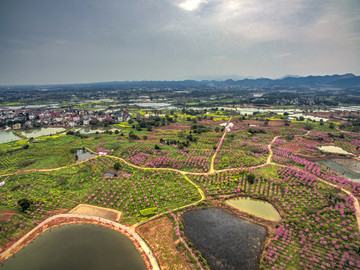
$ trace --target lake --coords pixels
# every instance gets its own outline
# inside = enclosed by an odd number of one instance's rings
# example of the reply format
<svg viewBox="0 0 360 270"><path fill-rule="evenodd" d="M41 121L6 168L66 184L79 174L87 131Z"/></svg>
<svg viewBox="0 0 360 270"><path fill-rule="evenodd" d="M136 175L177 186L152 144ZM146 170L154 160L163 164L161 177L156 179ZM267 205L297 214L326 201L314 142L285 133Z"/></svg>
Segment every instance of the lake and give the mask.
<svg viewBox="0 0 360 270"><path fill-rule="evenodd" d="M185 230L185 234L192 242L196 248L200 251L202 255L207 261L211 269L234 270L243 270L256 269L258 263L262 243L266 235L266 229L261 226L240 218L229 213L220 208L206 208L208 209L195 210L184 213L183 216Z"/></svg>
<svg viewBox="0 0 360 270"><path fill-rule="evenodd" d="M280 215L273 205L265 201L255 199L248 197L236 197L238 198L233 198L226 201L227 204L242 211L246 212L252 215L273 221L277 221L281 220L281 216Z"/></svg>
<svg viewBox="0 0 360 270"><path fill-rule="evenodd" d="M16 141L21 139L23 139L19 137L14 134L10 131L0 131L0 144L3 143L7 143L12 141Z"/></svg>
<svg viewBox="0 0 360 270"><path fill-rule="evenodd" d="M137 270L147 270L146 265L138 251L131 241L124 235L116 231L98 225L86 224L71 224L54 228L41 234L27 246L4 262L0 269L9 270L19 269L34 270L59 270L70 269L75 270L79 269L94 270L113 269L126 270L130 269Z"/></svg>

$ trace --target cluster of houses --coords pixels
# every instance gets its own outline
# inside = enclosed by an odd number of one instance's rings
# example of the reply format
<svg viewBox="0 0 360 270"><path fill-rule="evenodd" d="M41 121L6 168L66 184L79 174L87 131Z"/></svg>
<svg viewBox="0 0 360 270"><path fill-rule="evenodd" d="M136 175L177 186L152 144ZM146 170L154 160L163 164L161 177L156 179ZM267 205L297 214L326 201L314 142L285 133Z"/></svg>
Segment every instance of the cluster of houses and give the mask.
<svg viewBox="0 0 360 270"><path fill-rule="evenodd" d="M0 110L0 121L1 127L9 127L13 129L30 128L45 126L73 127L78 126L87 126L103 122L124 122L130 120L131 114L128 110L108 111L78 110L74 109L54 110L50 109L36 110L28 109L22 108L24 109L6 109Z"/></svg>
<svg viewBox="0 0 360 270"><path fill-rule="evenodd" d="M290 99L282 98L281 99L277 101L277 105L314 105L315 103L313 99L314 98L303 97L301 98L294 98Z"/></svg>

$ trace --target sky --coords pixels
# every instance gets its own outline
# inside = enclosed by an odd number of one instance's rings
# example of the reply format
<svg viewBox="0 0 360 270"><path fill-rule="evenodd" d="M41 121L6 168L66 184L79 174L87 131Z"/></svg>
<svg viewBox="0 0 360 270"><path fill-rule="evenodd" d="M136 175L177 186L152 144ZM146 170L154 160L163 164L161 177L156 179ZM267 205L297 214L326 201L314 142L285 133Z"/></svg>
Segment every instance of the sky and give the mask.
<svg viewBox="0 0 360 270"><path fill-rule="evenodd" d="M167 0L0 0L0 85L27 84L46 84L112 81L205 79L250 78L277 78L287 75L298 75L302 76L353 73L360 76L360 0Z"/></svg>

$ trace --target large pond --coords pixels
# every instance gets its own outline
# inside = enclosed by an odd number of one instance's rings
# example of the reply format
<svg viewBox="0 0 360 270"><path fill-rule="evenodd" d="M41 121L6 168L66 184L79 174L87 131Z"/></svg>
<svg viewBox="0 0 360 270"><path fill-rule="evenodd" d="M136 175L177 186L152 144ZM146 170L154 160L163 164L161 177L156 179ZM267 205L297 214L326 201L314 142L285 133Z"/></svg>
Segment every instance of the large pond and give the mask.
<svg viewBox="0 0 360 270"><path fill-rule="evenodd" d="M238 197L236 198L230 199L226 201L227 204L240 210L248 213L252 215L256 216L269 220L276 221L281 220L281 216L280 215L273 205L265 201L255 199L248 197Z"/></svg>
<svg viewBox="0 0 360 270"><path fill-rule="evenodd" d="M341 174L346 178L353 181L360 182L360 173L357 172L349 168L351 168L349 165L351 164L346 164L346 160L335 160L329 159L327 160L322 160L317 162L321 164L322 164L331 169ZM359 162L354 160L353 162ZM343 163L345 164L340 164Z"/></svg>
<svg viewBox="0 0 360 270"><path fill-rule="evenodd" d="M132 269L146 270L147 268L141 256L131 241L124 235L118 232L98 225L84 224L72 224L58 227L45 232L39 236L28 245L6 261L0 269L7 269L12 270L16 269L39 270L59 270L70 269L74 270L81 269L92 270L115 269L125 270Z"/></svg>
<svg viewBox="0 0 360 270"><path fill-rule="evenodd" d="M10 131L0 131L0 144L3 143L7 143L13 141L20 140L21 138L17 136Z"/></svg>
<svg viewBox="0 0 360 270"><path fill-rule="evenodd" d="M185 234L194 244L213 270L220 269L228 270L226 269L243 270L256 269L258 262L262 243L266 235L266 229L261 226L240 218L228 213L222 209L218 208L209 208L198 210L190 211L183 214L183 218L185 226Z"/></svg>
<svg viewBox="0 0 360 270"><path fill-rule="evenodd" d="M22 133L22 134L28 138L35 138L43 136L53 135L65 131L65 129L63 128L39 128L41 129L27 130Z"/></svg>
<svg viewBox="0 0 360 270"><path fill-rule="evenodd" d="M86 160L90 158L95 156L95 155L87 151L82 149L78 149L76 153L77 159L76 161L81 161Z"/></svg>

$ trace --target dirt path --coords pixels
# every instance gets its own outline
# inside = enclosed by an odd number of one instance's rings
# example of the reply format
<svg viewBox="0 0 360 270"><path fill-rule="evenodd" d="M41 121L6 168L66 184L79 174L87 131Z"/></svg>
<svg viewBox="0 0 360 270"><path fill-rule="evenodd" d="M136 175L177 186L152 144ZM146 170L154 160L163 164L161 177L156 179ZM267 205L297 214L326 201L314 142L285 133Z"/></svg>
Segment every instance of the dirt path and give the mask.
<svg viewBox="0 0 360 270"><path fill-rule="evenodd" d="M273 156L272 145L276 140L279 136L274 137L273 139L267 147L268 147L269 153L266 163L267 164L272 164L272 158Z"/></svg>
<svg viewBox="0 0 360 270"><path fill-rule="evenodd" d="M77 166L88 161L89 160L94 159L99 157L100 155L92 157L91 157L85 160L70 164L60 167L48 169L34 169L22 170L14 172L1 175L0 176L1 177L9 176L19 174L30 172L48 172L57 171L63 169L65 169L71 167Z"/></svg>
<svg viewBox="0 0 360 270"><path fill-rule="evenodd" d="M175 211L195 205L201 202L206 199L206 196L202 189L195 183L186 176L186 172L183 172L181 173L183 176L188 182L196 187L201 197L201 199L193 203L186 205L173 209L171 210L174 211ZM158 214L154 216L135 224L130 227L135 230L135 228L141 225L157 218L163 215L168 213L168 211L164 211L164 212Z"/></svg>
<svg viewBox="0 0 360 270"><path fill-rule="evenodd" d="M230 123L232 117L230 117L225 127L224 132L220 141L219 145L216 150L212 158L210 166L210 170L209 170L208 174L212 174L216 172L214 168L214 164L216 156L222 145L224 139L227 133L227 128L226 128L229 123Z"/></svg>
<svg viewBox="0 0 360 270"><path fill-rule="evenodd" d="M227 133L226 127L220 141L220 147L218 147L212 158L211 163L210 169L208 172L200 173L185 171L180 170L171 168L156 168L144 167L133 164L129 162L122 158L110 155L107 157L113 158L119 160L127 165L140 170L154 170L173 171L182 174L187 181L196 187L201 196L200 200L194 203L187 205L183 206L173 210L174 211L197 204L207 198L201 188L195 183L186 176L189 175L193 175L200 176L242 169L256 169L271 165L282 167L289 167L284 165L272 162L273 152L272 145L276 140L279 136L274 137L272 141L267 145L269 152L266 163L260 165L249 167L236 168L232 168L217 170L214 169L214 162L217 154ZM79 165L80 164L86 162L91 159L97 158L101 155L97 155L89 159L72 164L57 168L49 169L34 169L19 171L12 173L1 175L0 176L1 177L24 173L29 172L48 172L55 171L66 168ZM356 210L356 214L359 231L360 231L360 206L358 201L354 195L350 192L342 188L341 191L342 191L351 196L354 200L354 206ZM133 225L132 228L134 228L144 223L154 219L166 213L166 211L141 222ZM324 180L317 177L318 180L331 186L336 187L337 186ZM304 135L299 136L307 136L310 131L309 131ZM226 122L229 123L231 118ZM93 152L88 149L88 151Z"/></svg>
<svg viewBox="0 0 360 270"><path fill-rule="evenodd" d="M29 237L43 226L52 221L59 218L77 218L87 220L98 221L104 224L109 225L127 233L135 240L139 243L141 251L143 251L146 255L149 260L152 267L151 269L160 269L157 261L151 249L146 243L133 229L126 226L113 221L109 220L99 217L83 215L73 214L60 214L51 217L45 220L38 225L25 235L8 249L0 254L0 258L6 259L12 255L12 251L17 247L26 241Z"/></svg>

